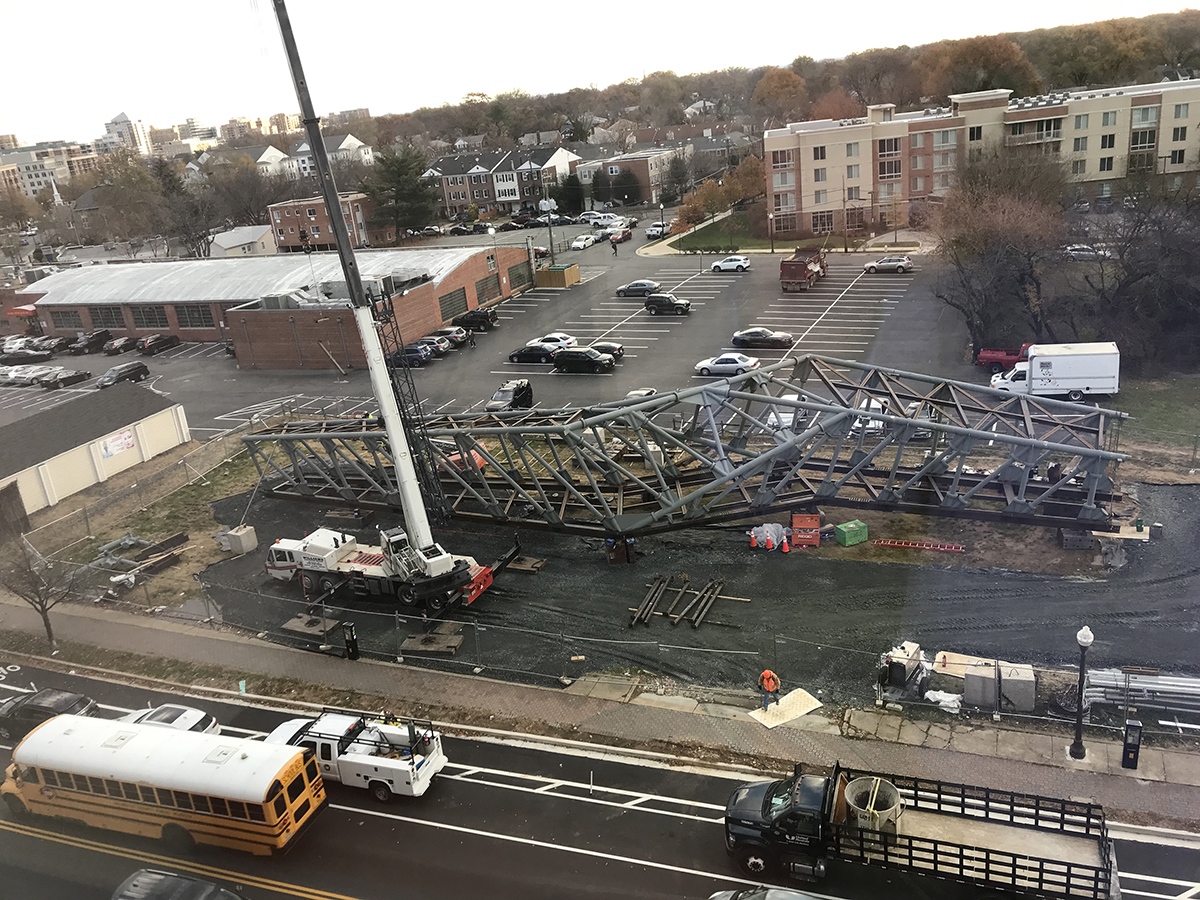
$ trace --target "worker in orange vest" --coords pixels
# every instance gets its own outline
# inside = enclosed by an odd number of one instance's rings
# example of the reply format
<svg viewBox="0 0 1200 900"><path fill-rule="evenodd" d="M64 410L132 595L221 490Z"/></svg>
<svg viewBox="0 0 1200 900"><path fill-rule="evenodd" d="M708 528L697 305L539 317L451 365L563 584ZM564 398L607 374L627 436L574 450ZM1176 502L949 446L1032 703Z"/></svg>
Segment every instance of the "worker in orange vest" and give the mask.
<svg viewBox="0 0 1200 900"><path fill-rule="evenodd" d="M778 677L771 669L765 669L761 674L758 681L758 685L763 694L763 710L766 711L769 703L772 699L777 706L779 702L778 694L780 689L780 682Z"/></svg>

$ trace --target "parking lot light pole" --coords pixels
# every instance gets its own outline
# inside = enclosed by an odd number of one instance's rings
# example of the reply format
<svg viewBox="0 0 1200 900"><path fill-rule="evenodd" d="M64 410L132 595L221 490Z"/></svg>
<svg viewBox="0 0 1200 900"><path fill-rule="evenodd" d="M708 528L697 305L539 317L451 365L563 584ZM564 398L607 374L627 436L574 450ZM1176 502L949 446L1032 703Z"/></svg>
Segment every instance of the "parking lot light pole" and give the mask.
<svg viewBox="0 0 1200 900"><path fill-rule="evenodd" d="M773 213L767 213L768 223L768 228L771 245L771 254L774 255L774 246Z"/></svg>
<svg viewBox="0 0 1200 900"><path fill-rule="evenodd" d="M1080 659L1076 701L1077 705L1075 736L1074 741L1068 750L1072 759L1080 760L1085 758L1086 752L1082 738L1084 699L1084 686L1086 675L1086 654L1088 649L1094 641L1094 636L1089 627L1085 625L1078 632L1076 636L1077 642L1080 648Z"/></svg>
<svg viewBox="0 0 1200 900"><path fill-rule="evenodd" d="M659 205L660 211L660 231L665 231L665 204L661 201Z"/></svg>

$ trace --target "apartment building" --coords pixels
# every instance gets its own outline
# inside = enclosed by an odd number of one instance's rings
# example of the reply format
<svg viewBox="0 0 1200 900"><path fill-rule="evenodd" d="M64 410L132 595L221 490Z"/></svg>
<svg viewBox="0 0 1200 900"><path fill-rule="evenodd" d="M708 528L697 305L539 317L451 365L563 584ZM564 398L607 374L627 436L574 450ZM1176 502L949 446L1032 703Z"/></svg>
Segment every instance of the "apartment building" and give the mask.
<svg viewBox="0 0 1200 900"><path fill-rule="evenodd" d="M472 204L482 213L492 212L511 213L528 206L535 206L552 184L557 184L571 172L573 163L579 160L579 156L563 147L544 147L530 150L498 151L443 157L433 162L421 177L436 181L441 192L440 211L448 217L460 215Z"/></svg>
<svg viewBox="0 0 1200 900"><path fill-rule="evenodd" d="M0 134L0 150L6 150L15 149L20 146L20 142L15 134Z"/></svg>
<svg viewBox="0 0 1200 900"><path fill-rule="evenodd" d="M316 197L281 202L268 207L276 248L279 253L303 252L305 248L304 236L309 244L316 251L337 250L323 197ZM373 202L367 194L359 192L340 192L339 197L351 244L355 247L383 246L394 244L396 237L395 229L390 227L376 227L370 224L375 212Z"/></svg>
<svg viewBox="0 0 1200 900"><path fill-rule="evenodd" d="M359 162L365 165L374 165L373 148L350 134L322 136L326 152L331 164ZM315 161L309 142L306 138L294 143L289 150L289 176L294 179L316 177Z"/></svg>
<svg viewBox="0 0 1200 900"><path fill-rule="evenodd" d="M148 129L140 120L131 120L123 111L104 125L105 133L93 142L96 153L107 154L119 149L129 149L143 156L148 156L153 152Z"/></svg>
<svg viewBox="0 0 1200 900"><path fill-rule="evenodd" d="M1015 100L1007 89L950 95L950 106L897 114L894 104L871 105L863 118L798 122L764 133L767 203L773 233L787 237L860 230L872 225L905 224L913 207L945 194L954 184L955 172L962 155L997 147L1022 148L1061 156L1080 197L1103 201L1113 197L1121 179L1133 174L1155 174L1169 179L1172 188L1181 188L1200 168L1200 122L1190 124L1191 112L1200 120L1200 79L1090 90L1074 90Z"/></svg>
<svg viewBox="0 0 1200 900"><path fill-rule="evenodd" d="M289 134L300 130L301 120L300 116L296 114L277 113L269 117L268 122L270 134Z"/></svg>
<svg viewBox="0 0 1200 900"><path fill-rule="evenodd" d="M611 180L625 172L630 172L636 176L641 187L641 200L656 204L660 201L672 158L679 156L686 160L691 158L694 149L691 143L681 143L676 146L649 148L606 158L574 163L572 169L579 178L589 196L596 172L602 168ZM624 200L617 196L615 200Z"/></svg>
<svg viewBox="0 0 1200 900"><path fill-rule="evenodd" d="M66 183L75 176L95 170L98 158L91 145L62 141L55 141L0 151L0 165L15 167L21 189L28 197L35 198L39 192L55 183Z"/></svg>

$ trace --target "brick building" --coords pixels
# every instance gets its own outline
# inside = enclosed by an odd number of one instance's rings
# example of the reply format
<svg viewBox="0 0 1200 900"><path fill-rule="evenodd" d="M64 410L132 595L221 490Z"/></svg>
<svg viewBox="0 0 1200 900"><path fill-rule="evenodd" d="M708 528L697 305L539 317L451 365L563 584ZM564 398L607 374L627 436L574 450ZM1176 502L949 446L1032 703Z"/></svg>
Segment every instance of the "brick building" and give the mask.
<svg viewBox="0 0 1200 900"><path fill-rule="evenodd" d="M281 253L302 252L305 246L300 237L307 236L310 246L319 251L336 250L328 213L322 196L304 199L284 201L268 207L276 248ZM371 226L371 220L375 215L373 202L367 194L359 192L340 192L339 200L353 247L387 246L395 243L395 228Z"/></svg>

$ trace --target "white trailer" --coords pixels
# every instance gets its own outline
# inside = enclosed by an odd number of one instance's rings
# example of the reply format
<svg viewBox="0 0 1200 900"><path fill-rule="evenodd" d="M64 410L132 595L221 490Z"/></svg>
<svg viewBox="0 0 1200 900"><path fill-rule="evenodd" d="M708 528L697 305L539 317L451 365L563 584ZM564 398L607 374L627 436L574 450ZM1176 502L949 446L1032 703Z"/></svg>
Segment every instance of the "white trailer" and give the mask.
<svg viewBox="0 0 1200 900"><path fill-rule="evenodd" d="M1119 390L1120 355L1116 344L1112 342L1065 344L1036 344L1028 346L1028 362L1019 362L1011 370L992 376L991 385L995 389L1039 396L1064 396L1075 403L1083 400L1085 396L1100 395L1116 395Z"/></svg>
<svg viewBox="0 0 1200 900"><path fill-rule="evenodd" d="M369 790L378 801L386 802L394 795L420 797L426 792L434 776L441 772L447 763L440 736L429 721L388 716L369 718L351 711L327 710L317 718L299 718L286 721L274 729L266 738L266 742L305 747L314 750L323 779Z"/></svg>

